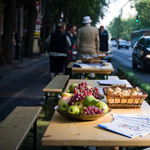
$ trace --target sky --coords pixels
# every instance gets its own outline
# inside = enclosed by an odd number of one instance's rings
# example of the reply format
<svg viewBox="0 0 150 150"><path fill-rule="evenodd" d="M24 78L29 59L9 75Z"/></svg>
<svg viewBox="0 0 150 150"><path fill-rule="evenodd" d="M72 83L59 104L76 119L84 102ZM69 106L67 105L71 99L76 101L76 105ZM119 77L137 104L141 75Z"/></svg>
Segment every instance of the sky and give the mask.
<svg viewBox="0 0 150 150"><path fill-rule="evenodd" d="M103 25L106 29L106 25L107 27L111 21L112 21L114 17L118 17L120 13L120 8L126 4L129 0L111 0L111 3L110 3L108 8L106 8L107 10L103 19L100 19L100 23L99 23L95 26L97 26L98 29L100 25Z"/></svg>

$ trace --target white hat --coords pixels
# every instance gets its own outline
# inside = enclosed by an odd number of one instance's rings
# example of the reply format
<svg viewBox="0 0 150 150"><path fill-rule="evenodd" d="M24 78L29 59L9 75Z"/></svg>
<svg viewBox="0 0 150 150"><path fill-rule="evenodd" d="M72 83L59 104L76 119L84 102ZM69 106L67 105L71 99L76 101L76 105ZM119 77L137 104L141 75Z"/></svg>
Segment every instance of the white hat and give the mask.
<svg viewBox="0 0 150 150"><path fill-rule="evenodd" d="M83 19L82 23L85 23L83 24L87 23L91 23L92 21L90 18L90 16L87 16L83 17Z"/></svg>

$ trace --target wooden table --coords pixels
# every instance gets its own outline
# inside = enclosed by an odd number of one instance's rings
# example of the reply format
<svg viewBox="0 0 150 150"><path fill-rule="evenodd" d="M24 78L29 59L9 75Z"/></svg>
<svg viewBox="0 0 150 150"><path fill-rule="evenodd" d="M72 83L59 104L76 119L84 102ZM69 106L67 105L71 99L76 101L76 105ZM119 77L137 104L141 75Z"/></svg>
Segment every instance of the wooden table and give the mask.
<svg viewBox="0 0 150 150"><path fill-rule="evenodd" d="M150 146L150 135L147 135L143 137L137 137L132 139L112 132L96 126L99 125L97 124L111 122L113 119L112 114L119 114L117 113L124 114L150 114L150 106L144 101L140 109L112 109L111 113L107 114L103 117L98 119L99 120L83 122L68 120L68 119L61 116L56 112L55 112L47 129L42 139L42 145L47 146L115 146L121 146L119 147L128 146ZM68 85L67 84L66 91L72 83L79 83L86 80L69 80ZM99 86L94 80L87 80L86 81L90 87ZM128 87L132 87L131 86L126 80L121 80L126 82Z"/></svg>
<svg viewBox="0 0 150 150"><path fill-rule="evenodd" d="M102 74L106 75L106 79L108 79L108 75L111 74L112 71L114 71L114 69L111 63L106 63L107 67L105 66L104 66L100 68L91 67L89 68L77 68L72 66L75 64L75 62L70 62L68 66L67 65L67 69L71 69L72 67L72 69L76 74L89 73ZM81 63L81 60L77 60L76 63L80 63ZM77 75L76 78L78 78Z"/></svg>

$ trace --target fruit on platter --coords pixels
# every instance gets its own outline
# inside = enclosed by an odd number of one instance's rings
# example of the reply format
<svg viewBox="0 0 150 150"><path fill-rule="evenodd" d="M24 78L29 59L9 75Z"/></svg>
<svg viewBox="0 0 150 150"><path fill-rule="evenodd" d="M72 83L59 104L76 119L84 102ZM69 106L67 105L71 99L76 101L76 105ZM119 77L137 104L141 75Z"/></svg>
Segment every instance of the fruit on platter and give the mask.
<svg viewBox="0 0 150 150"><path fill-rule="evenodd" d="M72 93L64 92L60 95L62 95L62 97L66 96L71 98L73 94L74 96L74 93Z"/></svg>
<svg viewBox="0 0 150 150"><path fill-rule="evenodd" d="M74 106L78 106L80 110L84 107L84 106L82 101L79 101L75 102Z"/></svg>
<svg viewBox="0 0 150 150"><path fill-rule="evenodd" d="M79 85L77 84L72 84L71 86L70 84L69 91L70 93L74 93L74 89L76 85Z"/></svg>
<svg viewBox="0 0 150 150"><path fill-rule="evenodd" d="M83 114L85 115L89 115L102 114L104 113L104 109L97 108L97 107L93 105L91 106L87 106L87 107L83 109Z"/></svg>
<svg viewBox="0 0 150 150"><path fill-rule="evenodd" d="M86 106L84 106L84 107L80 109L80 114L83 114L84 110L85 108L86 110Z"/></svg>
<svg viewBox="0 0 150 150"><path fill-rule="evenodd" d="M100 101L96 104L96 108L97 107L102 110L103 108L105 114L106 113L108 112L108 105L105 103Z"/></svg>
<svg viewBox="0 0 150 150"><path fill-rule="evenodd" d="M79 114L80 110L79 107L74 105L75 106L69 106L67 109L67 113L74 114Z"/></svg>
<svg viewBox="0 0 150 150"><path fill-rule="evenodd" d="M58 103L60 111L62 111L71 114L76 114L89 115L102 114L108 112L108 107L106 103L102 102L101 101L101 100L103 97L99 92L98 88L96 87L93 88L93 87L88 86L86 82L83 82L79 84L73 84L69 87L69 91L73 92L74 93L63 92L62 95L63 97L60 99L59 99Z"/></svg>
<svg viewBox="0 0 150 150"><path fill-rule="evenodd" d="M90 95L85 97L83 102L84 106L90 106L95 105L100 101L91 95Z"/></svg>
<svg viewBox="0 0 150 150"><path fill-rule="evenodd" d="M68 107L68 103L70 100L70 98L65 96L61 98L61 100L60 98L58 102L59 108L61 111L66 112Z"/></svg>

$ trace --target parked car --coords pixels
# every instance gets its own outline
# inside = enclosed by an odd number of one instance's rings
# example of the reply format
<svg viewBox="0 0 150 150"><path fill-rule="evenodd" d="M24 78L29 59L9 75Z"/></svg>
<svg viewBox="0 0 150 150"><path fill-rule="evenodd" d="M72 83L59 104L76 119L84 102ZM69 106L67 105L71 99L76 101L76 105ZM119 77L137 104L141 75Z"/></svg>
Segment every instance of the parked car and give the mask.
<svg viewBox="0 0 150 150"><path fill-rule="evenodd" d="M142 36L134 46L133 48L132 59L132 67L135 68L139 65L141 66L141 71L144 71L149 68L150 70L150 36Z"/></svg>
<svg viewBox="0 0 150 150"><path fill-rule="evenodd" d="M116 47L117 47L117 42L115 40L111 40L111 44L113 48L113 46Z"/></svg>
<svg viewBox="0 0 150 150"><path fill-rule="evenodd" d="M127 41L125 40L120 40L118 44L118 49L123 48L129 49L129 45Z"/></svg>

